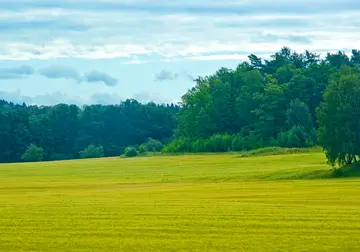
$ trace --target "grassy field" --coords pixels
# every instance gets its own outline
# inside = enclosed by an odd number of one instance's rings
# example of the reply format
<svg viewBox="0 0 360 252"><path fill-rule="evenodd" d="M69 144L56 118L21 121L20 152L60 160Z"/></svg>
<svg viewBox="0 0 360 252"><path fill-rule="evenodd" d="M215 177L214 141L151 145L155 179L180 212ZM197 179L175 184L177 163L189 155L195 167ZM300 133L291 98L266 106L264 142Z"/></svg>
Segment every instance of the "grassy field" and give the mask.
<svg viewBox="0 0 360 252"><path fill-rule="evenodd" d="M192 251L360 251L360 180L354 177L337 179L330 178L331 171L322 152L283 155L248 157L236 155L197 155L170 157L147 157L131 159L121 159L117 158L32 164L18 164L0 165L0 251Z"/></svg>

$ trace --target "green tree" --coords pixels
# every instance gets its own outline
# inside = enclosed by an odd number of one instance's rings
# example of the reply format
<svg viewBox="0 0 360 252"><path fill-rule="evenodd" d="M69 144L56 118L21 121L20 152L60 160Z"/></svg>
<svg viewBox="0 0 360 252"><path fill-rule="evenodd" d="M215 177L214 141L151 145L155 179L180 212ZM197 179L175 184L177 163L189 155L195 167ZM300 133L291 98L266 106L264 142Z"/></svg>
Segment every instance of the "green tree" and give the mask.
<svg viewBox="0 0 360 252"><path fill-rule="evenodd" d="M313 125L311 115L308 106L303 102L298 99L297 99L290 101L290 105L286 112L287 123L289 128L291 128L294 126L300 126L304 127L307 131L310 131L313 127Z"/></svg>
<svg viewBox="0 0 360 252"><path fill-rule="evenodd" d="M127 157L136 157L138 154L135 148L133 147L126 147L125 150L124 155Z"/></svg>
<svg viewBox="0 0 360 252"><path fill-rule="evenodd" d="M80 153L80 157L83 158L100 158L104 156L104 148L100 145L101 146L90 145L82 151Z"/></svg>
<svg viewBox="0 0 360 252"><path fill-rule="evenodd" d="M319 141L325 150L327 158L332 165L338 164L341 165L350 164L356 161L360 153L360 75L358 70L352 69L349 67L342 67L340 71L335 74L331 77L330 82L324 94L324 101L317 110L319 124L318 135Z"/></svg>
<svg viewBox="0 0 360 252"><path fill-rule="evenodd" d="M256 131L262 138L267 139L276 137L278 133L282 131L286 126L286 115L285 115L287 103L286 104L285 86L281 86L273 84L266 87L264 92L258 98L261 105L255 112L258 118L256 125Z"/></svg>
<svg viewBox="0 0 360 252"><path fill-rule="evenodd" d="M43 150L41 147L37 147L36 145L31 144L26 150L21 157L21 159L25 162L39 162L43 160Z"/></svg>
<svg viewBox="0 0 360 252"><path fill-rule="evenodd" d="M143 143L139 148L139 152L143 153L146 152L160 152L162 150L163 146L162 142L159 141L151 138L148 138L147 142Z"/></svg>

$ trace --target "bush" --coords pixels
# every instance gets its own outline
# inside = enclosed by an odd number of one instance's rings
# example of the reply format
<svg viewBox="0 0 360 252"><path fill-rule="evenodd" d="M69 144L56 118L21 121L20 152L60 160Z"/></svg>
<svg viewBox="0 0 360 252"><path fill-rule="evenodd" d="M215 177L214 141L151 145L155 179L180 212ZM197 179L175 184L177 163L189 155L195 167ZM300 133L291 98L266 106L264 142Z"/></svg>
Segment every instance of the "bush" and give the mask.
<svg viewBox="0 0 360 252"><path fill-rule="evenodd" d="M163 148L163 143L157 140L150 138L148 138L148 141L146 143L142 144L144 149L148 152L160 152Z"/></svg>
<svg viewBox="0 0 360 252"><path fill-rule="evenodd" d="M205 152L224 152L228 151L231 147L232 139L230 135L224 134L226 135L216 134L205 140Z"/></svg>
<svg viewBox="0 0 360 252"><path fill-rule="evenodd" d="M82 151L80 153L80 157L83 158L99 158L104 157L104 148L100 145L101 146L90 145Z"/></svg>
<svg viewBox="0 0 360 252"><path fill-rule="evenodd" d="M203 139L199 139L197 140L193 142L192 141L191 147L191 151L195 153L203 152L205 149L205 140Z"/></svg>
<svg viewBox="0 0 360 252"><path fill-rule="evenodd" d="M304 127L300 126L294 126L289 131L281 132L276 139L272 137L264 139L260 135L253 132L247 133L246 134L242 133L232 135L226 134L216 134L206 139L200 138L193 141L184 137L178 138L171 142L163 148L163 153L182 153L191 152L195 153L208 152L216 152L239 151L237 152L256 150L268 147L293 147L297 148L314 146L316 142L316 132L312 129L310 132L306 131Z"/></svg>
<svg viewBox="0 0 360 252"><path fill-rule="evenodd" d="M43 149L40 147L38 147L32 144L26 150L21 157L21 159L25 162L39 162L43 160L43 154L44 156Z"/></svg>
<svg viewBox="0 0 360 252"><path fill-rule="evenodd" d="M186 138L182 137L184 138L179 138L174 140L164 147L162 151L165 153L175 153L190 152L191 150L191 141L190 141Z"/></svg>
<svg viewBox="0 0 360 252"><path fill-rule="evenodd" d="M138 154L135 148L133 147L127 147L125 150L124 155L127 157L136 157Z"/></svg>
<svg viewBox="0 0 360 252"><path fill-rule="evenodd" d="M139 154L143 154L147 152L147 148L146 148L145 144L141 144L139 148Z"/></svg>

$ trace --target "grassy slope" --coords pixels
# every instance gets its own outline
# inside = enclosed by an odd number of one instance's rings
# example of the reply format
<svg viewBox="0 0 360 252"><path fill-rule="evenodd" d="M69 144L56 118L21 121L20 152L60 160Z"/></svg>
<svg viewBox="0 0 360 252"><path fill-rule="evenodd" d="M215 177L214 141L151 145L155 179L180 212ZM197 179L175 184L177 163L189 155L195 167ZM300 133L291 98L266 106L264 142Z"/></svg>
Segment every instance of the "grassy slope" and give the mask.
<svg viewBox="0 0 360 252"><path fill-rule="evenodd" d="M317 179L328 177L330 168L326 165L323 153L305 153L301 154L241 158L235 155L196 155L172 157L160 157L129 159L108 159L30 164L0 165L0 251L28 251L32 249L39 251L358 251L360 230L360 195L357 189L360 185L360 179L353 178L341 179Z"/></svg>

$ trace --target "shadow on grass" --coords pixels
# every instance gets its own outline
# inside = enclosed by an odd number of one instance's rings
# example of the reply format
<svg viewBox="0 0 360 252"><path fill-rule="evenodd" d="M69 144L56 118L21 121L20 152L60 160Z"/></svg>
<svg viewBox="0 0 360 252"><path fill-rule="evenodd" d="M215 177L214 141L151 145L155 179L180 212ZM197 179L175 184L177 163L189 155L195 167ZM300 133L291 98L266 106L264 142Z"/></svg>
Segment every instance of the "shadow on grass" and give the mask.
<svg viewBox="0 0 360 252"><path fill-rule="evenodd" d="M292 154L307 153L320 152L322 148L318 147L306 148L292 148L272 147L264 147L266 148L262 148L244 152L240 153L240 155L236 156L242 158L245 157L267 156L281 155Z"/></svg>
<svg viewBox="0 0 360 252"><path fill-rule="evenodd" d="M294 179L332 179L351 178L355 178L360 177L360 163L356 164L358 165L354 164L350 165L339 168L332 168L328 170L322 170L305 173L302 174L297 177L294 177Z"/></svg>
<svg viewBox="0 0 360 252"><path fill-rule="evenodd" d="M337 169L330 168L325 170L323 169L315 170L306 172L302 171L280 171L264 175L257 176L257 178L265 180L308 180L331 179L336 179L355 178L360 177L360 163L359 166L353 165Z"/></svg>
<svg viewBox="0 0 360 252"><path fill-rule="evenodd" d="M334 178L345 178L360 177L360 163L355 163L357 164L352 164L341 168L333 169L331 172L331 177Z"/></svg>

